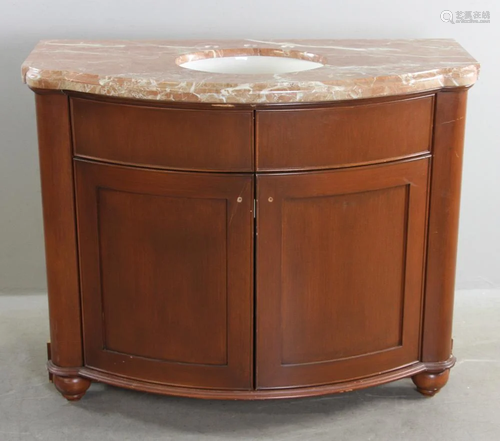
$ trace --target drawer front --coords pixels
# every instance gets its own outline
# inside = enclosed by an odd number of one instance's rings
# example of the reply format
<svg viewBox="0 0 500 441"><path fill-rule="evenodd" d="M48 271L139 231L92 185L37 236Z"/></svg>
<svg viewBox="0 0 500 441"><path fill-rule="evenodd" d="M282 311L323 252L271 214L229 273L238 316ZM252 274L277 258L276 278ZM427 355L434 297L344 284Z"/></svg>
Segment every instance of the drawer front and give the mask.
<svg viewBox="0 0 500 441"><path fill-rule="evenodd" d="M75 156L112 162L179 170L232 171L253 171L253 111L211 109L207 110L162 108L112 103L76 98L71 98L74 150Z"/></svg>
<svg viewBox="0 0 500 441"><path fill-rule="evenodd" d="M256 155L257 171L316 169L331 168L370 163L383 162L424 154L430 152L433 119L434 95L370 104L353 104L346 106L323 108L257 111L256 144Z"/></svg>

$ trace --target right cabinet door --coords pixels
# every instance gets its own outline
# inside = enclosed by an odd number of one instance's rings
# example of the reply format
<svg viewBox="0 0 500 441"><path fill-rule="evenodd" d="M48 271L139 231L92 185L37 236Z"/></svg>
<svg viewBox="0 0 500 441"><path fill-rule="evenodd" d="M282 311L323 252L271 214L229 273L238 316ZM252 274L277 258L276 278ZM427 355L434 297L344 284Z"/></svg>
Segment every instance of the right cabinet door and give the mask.
<svg viewBox="0 0 500 441"><path fill-rule="evenodd" d="M424 158L397 163L324 172L258 175L257 184L258 211L257 217L256 330L256 385L258 389L320 385L365 377L419 361L429 172L430 159Z"/></svg>

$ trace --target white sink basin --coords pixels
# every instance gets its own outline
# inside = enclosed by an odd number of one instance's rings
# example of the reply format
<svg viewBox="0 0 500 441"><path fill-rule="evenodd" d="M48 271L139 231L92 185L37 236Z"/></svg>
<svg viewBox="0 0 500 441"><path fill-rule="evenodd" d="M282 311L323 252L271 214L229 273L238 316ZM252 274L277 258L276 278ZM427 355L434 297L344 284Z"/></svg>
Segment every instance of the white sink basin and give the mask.
<svg viewBox="0 0 500 441"><path fill-rule="evenodd" d="M203 72L229 74L281 74L295 72L305 71L323 67L322 63L296 58L277 56L247 55L249 56L228 56L209 58L203 58L192 61L185 62L179 65L184 68Z"/></svg>

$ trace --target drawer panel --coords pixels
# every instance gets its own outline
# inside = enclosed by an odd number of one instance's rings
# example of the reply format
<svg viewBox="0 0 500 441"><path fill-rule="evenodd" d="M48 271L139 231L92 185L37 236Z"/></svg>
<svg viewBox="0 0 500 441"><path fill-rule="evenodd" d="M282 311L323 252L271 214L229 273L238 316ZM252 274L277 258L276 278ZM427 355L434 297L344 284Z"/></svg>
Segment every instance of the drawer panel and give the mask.
<svg viewBox="0 0 500 441"><path fill-rule="evenodd" d="M333 168L366 163L383 162L430 152L434 103L434 95L370 104L360 104L323 108L257 111L256 144L256 156L257 170L291 170Z"/></svg>
<svg viewBox="0 0 500 441"><path fill-rule="evenodd" d="M120 163L180 170L228 171L253 171L253 116L251 110L233 110L211 109L206 110L163 108L112 103L71 97L72 118L75 156Z"/></svg>

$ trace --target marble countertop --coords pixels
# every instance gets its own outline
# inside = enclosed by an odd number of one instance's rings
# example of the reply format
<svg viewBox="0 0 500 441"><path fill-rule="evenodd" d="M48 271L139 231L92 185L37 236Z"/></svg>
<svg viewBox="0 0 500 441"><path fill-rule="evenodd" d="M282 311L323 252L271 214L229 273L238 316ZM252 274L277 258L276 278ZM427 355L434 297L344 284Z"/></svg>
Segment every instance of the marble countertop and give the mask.
<svg viewBox="0 0 500 441"><path fill-rule="evenodd" d="M477 80L480 64L452 39L374 40L246 40L171 40L167 41L85 40L46 40L39 42L22 66L23 81L33 88L75 91L117 97L166 101L221 103L273 103L334 101L407 94L431 90L472 85ZM183 62L207 57L255 55L286 56L320 62L325 66L312 70L282 74L224 74L195 71L178 66Z"/></svg>

